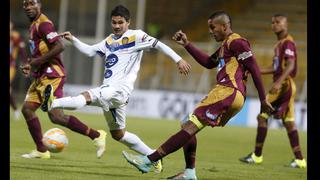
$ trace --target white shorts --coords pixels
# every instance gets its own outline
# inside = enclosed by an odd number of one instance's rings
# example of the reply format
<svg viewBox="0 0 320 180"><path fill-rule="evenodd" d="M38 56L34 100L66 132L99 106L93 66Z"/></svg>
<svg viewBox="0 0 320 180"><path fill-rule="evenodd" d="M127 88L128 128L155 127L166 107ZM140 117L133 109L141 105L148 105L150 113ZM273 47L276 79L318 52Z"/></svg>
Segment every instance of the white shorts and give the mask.
<svg viewBox="0 0 320 180"><path fill-rule="evenodd" d="M101 107L102 107L104 115L110 130L114 130L123 129L127 126L125 126L126 120L126 115L125 111L127 103L128 103L129 96L130 95L123 91L119 88L113 87L115 86L106 85L102 85L102 86L88 90L89 93L91 97L92 102L90 105Z"/></svg>

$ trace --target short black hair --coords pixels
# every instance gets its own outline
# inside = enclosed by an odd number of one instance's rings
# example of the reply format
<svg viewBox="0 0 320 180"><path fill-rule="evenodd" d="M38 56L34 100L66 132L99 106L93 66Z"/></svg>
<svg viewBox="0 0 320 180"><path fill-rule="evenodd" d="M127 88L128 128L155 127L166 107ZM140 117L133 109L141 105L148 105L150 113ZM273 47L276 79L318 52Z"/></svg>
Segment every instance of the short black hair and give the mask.
<svg viewBox="0 0 320 180"><path fill-rule="evenodd" d="M272 16L274 17L282 17L287 18L287 15L282 13L277 13Z"/></svg>
<svg viewBox="0 0 320 180"><path fill-rule="evenodd" d="M40 0L36 0L37 3L41 4L41 1ZM25 0L23 0L23 1L24 1Z"/></svg>
<svg viewBox="0 0 320 180"><path fill-rule="evenodd" d="M208 17L208 19L213 19L220 16L224 16L227 17L228 20L230 24L230 28L232 24L232 21L230 15L224 11L217 11L215 12Z"/></svg>
<svg viewBox="0 0 320 180"><path fill-rule="evenodd" d="M130 20L130 13L128 9L124 6L123 5L119 5L115 7L111 12L111 13L110 17L115 16L119 16L124 17L127 22Z"/></svg>

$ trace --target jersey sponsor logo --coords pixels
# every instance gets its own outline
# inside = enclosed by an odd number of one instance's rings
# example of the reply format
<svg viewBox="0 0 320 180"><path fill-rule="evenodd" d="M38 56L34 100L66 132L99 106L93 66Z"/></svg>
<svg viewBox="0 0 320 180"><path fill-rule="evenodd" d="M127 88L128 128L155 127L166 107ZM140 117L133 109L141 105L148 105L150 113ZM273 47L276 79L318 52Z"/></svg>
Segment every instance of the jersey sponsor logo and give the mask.
<svg viewBox="0 0 320 180"><path fill-rule="evenodd" d="M218 115L211 114L209 110L207 110L206 113L205 113L208 118L212 120L216 120L218 116Z"/></svg>
<svg viewBox="0 0 320 180"><path fill-rule="evenodd" d="M122 40L122 45L127 44L129 42L129 38L127 37L123 37Z"/></svg>
<svg viewBox="0 0 320 180"><path fill-rule="evenodd" d="M244 52L238 55L238 60L244 60L252 56L252 52L250 51L245 52L247 51Z"/></svg>
<svg viewBox="0 0 320 180"><path fill-rule="evenodd" d="M105 77L106 79L112 76L113 72L110 70L106 70L105 73Z"/></svg>
<svg viewBox="0 0 320 180"><path fill-rule="evenodd" d="M50 32L50 33L46 35L47 40L48 39L52 39L58 36L58 33L56 32Z"/></svg>
<svg viewBox="0 0 320 180"><path fill-rule="evenodd" d="M291 49L286 49L285 52L285 54L290 56L294 56L294 51L290 50Z"/></svg>
<svg viewBox="0 0 320 180"><path fill-rule="evenodd" d="M108 55L106 59L105 66L106 68L110 68L115 65L118 61L119 58L114 54L109 54L111 55Z"/></svg>
<svg viewBox="0 0 320 180"><path fill-rule="evenodd" d="M217 67L217 71L219 72L225 65L225 62L224 58L219 58L219 63Z"/></svg>

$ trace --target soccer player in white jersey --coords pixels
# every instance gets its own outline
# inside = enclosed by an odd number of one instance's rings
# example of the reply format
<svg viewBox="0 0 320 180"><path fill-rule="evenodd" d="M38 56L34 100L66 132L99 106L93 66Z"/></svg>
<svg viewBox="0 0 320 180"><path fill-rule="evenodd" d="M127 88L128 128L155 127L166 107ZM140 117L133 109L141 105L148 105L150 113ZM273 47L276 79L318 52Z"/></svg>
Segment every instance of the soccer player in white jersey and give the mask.
<svg viewBox="0 0 320 180"><path fill-rule="evenodd" d="M125 109L130 95L134 87L134 83L138 73L142 56L145 49L155 48L161 51L170 57L176 64L181 74L187 75L191 69L191 66L178 55L169 47L156 39L150 36L141 30L133 30L129 29L130 21L130 12L126 7L119 5L114 8L111 13L111 24L113 33L99 43L92 45L85 44L75 37L69 32L65 32L61 34L65 39L71 41L77 49L88 56L92 56L99 55L105 59L105 71L103 83L100 87L94 88L84 92L77 96L73 97L67 97L55 99L51 94L49 85L46 89L45 96L46 98L42 107L43 111L59 108L72 110L77 109L89 104L102 107L104 115L109 127L112 138L124 144L133 150L144 155L150 155L154 150L149 147L136 135L125 130L125 117L126 119ZM161 160L154 163L155 172L162 172L162 167Z"/></svg>

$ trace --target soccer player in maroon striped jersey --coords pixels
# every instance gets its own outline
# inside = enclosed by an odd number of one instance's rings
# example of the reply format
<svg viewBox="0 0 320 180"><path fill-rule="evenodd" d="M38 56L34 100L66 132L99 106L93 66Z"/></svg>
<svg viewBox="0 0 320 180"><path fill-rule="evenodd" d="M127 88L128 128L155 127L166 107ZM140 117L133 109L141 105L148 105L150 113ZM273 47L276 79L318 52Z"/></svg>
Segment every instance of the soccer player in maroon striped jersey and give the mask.
<svg viewBox="0 0 320 180"><path fill-rule="evenodd" d="M22 112L27 124L30 133L36 145L36 149L27 154L22 155L23 158L36 158L49 159L51 156L49 151L42 141L42 131L39 119L35 112L41 105L44 101L46 95L44 92L46 87L52 88L53 95L59 98L63 96L63 87L66 74L61 59L61 53L64 49L64 45L54 27L54 24L41 11L41 5L40 0L23 0L23 8L31 23L29 31L30 41L31 57L26 64L21 66L22 72L25 76L32 75L34 79L27 92L24 103L22 108ZM97 157L100 158L105 150L105 146L106 132L102 130L93 130L73 116L65 115L62 109L55 109L48 112L48 116L53 123L67 127L73 131L89 137L97 148Z"/></svg>
<svg viewBox="0 0 320 180"><path fill-rule="evenodd" d="M123 151L124 156L130 164L134 165L141 172L146 173L150 171L152 163L174 152L183 147L185 156L186 166L185 171L169 178L174 179L197 179L195 171L195 162L197 141L195 135L207 126L215 127L218 126L225 126L228 121L242 109L246 94L246 87L244 82L246 71L251 73L254 83L258 91L262 111L270 112L274 111L271 105L266 99L264 90L260 75L260 72L255 59L251 50L249 42L238 34L232 32L231 25L231 19L229 15L221 10L212 14L208 19L209 34L218 42L222 42L220 47L215 53L210 56L195 47L192 43L188 41L186 34L179 30L173 37L176 42L184 47L193 57L197 62L206 68L211 69L217 67L217 84L209 93L196 107L182 123L182 128L179 132L172 136L164 143L152 154L147 156L135 155Z"/></svg>
<svg viewBox="0 0 320 180"><path fill-rule="evenodd" d="M289 165L294 168L306 168L306 162L302 155L299 142L298 131L294 122L294 101L296 93L296 86L293 79L296 75L297 71L297 57L296 46L291 35L288 32L288 21L286 16L282 14L277 14L272 17L272 29L277 37L278 41L275 46L274 51L273 64L269 67L261 69L261 74L273 74L273 85L267 95L268 100L276 110L271 114L264 111L257 116L258 124L255 147L255 150L247 156L239 159L241 162L258 164L263 162L262 150L267 133L267 126L269 117L273 116L277 119L282 119L282 122L286 129L292 150L295 157Z"/></svg>
<svg viewBox="0 0 320 180"><path fill-rule="evenodd" d="M12 83L15 77L16 73L16 61L18 57L18 55L23 64L26 63L27 59L27 57L25 47L25 43L22 38L19 32L18 32L13 29L14 25L12 21L10 19L10 104L12 108L14 111L15 120L18 120L20 116L20 110L18 110L16 103L15 98L12 91Z"/></svg>

